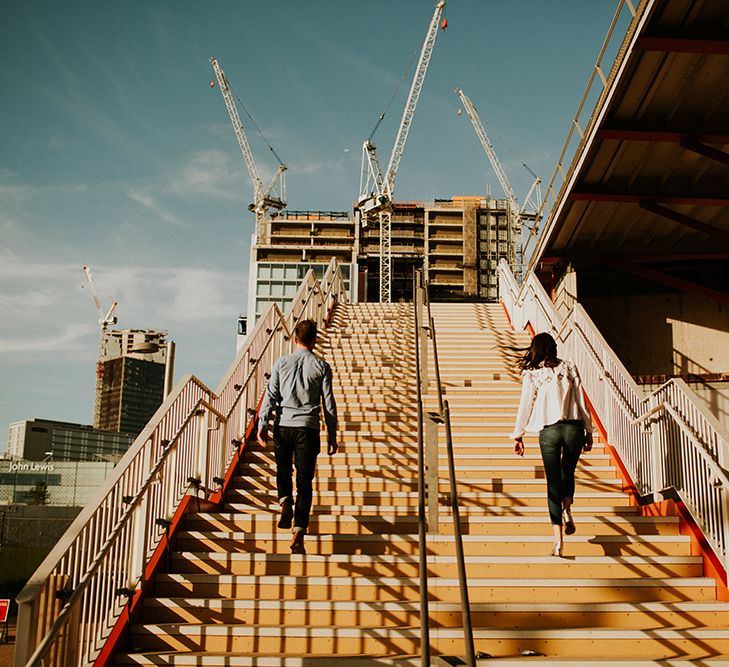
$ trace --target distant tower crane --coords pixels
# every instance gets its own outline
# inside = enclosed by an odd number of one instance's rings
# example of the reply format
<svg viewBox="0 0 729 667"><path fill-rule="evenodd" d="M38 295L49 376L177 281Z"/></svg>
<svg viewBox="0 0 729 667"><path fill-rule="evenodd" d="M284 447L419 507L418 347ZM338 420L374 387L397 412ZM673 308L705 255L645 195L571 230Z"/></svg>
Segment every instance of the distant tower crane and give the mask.
<svg viewBox="0 0 729 667"><path fill-rule="evenodd" d="M458 87L455 91L459 97L470 119L483 148L494 170L509 203L510 216L514 226L514 249L510 252L509 263L520 273L522 261L521 237L525 218L533 218L534 213L526 213L526 207L530 205L535 212L538 208L538 202L541 198L540 191L541 180L525 163L524 165L534 178L532 185L524 200L524 204L520 205L515 195L512 187L484 129L475 107L470 98ZM532 200L532 193L536 193L537 203Z"/></svg>
<svg viewBox="0 0 729 667"><path fill-rule="evenodd" d="M266 223L270 218L268 214L268 209L283 210L286 206L284 173L287 168L269 144L269 148L279 162L277 169L268 184L264 186L261 179L248 142L244 128L239 116L231 88L225 75L218 62L214 57L210 61L226 105L232 125L253 185L253 201L248 208L256 215L256 230L258 242L266 242L268 238L268 231Z"/></svg>
<svg viewBox="0 0 729 667"><path fill-rule="evenodd" d="M99 321L98 321L102 331L105 331L109 325L117 324L117 319L114 314L118 306L118 302L114 301L105 315L94 284L92 274L89 266L85 265L84 264L83 269L85 273L92 292L92 297L98 313L99 315Z"/></svg>
<svg viewBox="0 0 729 667"><path fill-rule="evenodd" d="M118 306L118 302L113 301L109 309L105 314L98 296L91 272L90 267L84 264L83 269L85 273L92 292L92 297L99 316L98 322L100 326L99 335L99 342L97 358L93 426L98 429L100 423L102 380L103 369L102 360L104 353L104 348L108 327L117 323L117 318L114 314Z"/></svg>
<svg viewBox="0 0 729 667"><path fill-rule="evenodd" d="M391 302L392 257L391 250L391 218L395 178L403 153L409 131L437 36L440 19L446 0L439 0L428 28L422 48L387 169L383 177L376 152L376 147L371 141L374 131L363 145L360 185L360 190L355 210L358 211L360 224L366 227L369 217L379 213L380 233L380 274L379 297L380 302Z"/></svg>

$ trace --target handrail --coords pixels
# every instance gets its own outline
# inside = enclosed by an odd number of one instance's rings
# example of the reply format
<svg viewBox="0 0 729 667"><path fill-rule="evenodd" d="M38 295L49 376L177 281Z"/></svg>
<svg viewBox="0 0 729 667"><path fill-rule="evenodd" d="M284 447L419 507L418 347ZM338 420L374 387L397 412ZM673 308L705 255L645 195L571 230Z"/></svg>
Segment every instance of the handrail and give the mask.
<svg viewBox="0 0 729 667"><path fill-rule="evenodd" d="M584 153L590 136L597 120L597 116L601 109L601 103L610 90L624 62L628 46L635 37L638 27L645 18L652 0L638 0L636 8L631 0L619 0L616 9L572 121L565 142L550 180L545 190L543 199L535 216L535 223L523 245L524 256L531 242L539 243L537 236L540 231L539 223L550 198L552 199L548 218L544 229L548 228L556 211L555 206L560 201L574 171L574 166ZM628 27L615 51L615 57L607 77L604 72L603 61L609 55L608 48L614 43L613 38L619 39L622 33L616 30L626 6L630 15ZM535 255L533 251L525 274L534 268ZM590 95L597 97L594 107L587 105ZM584 127L583 112L587 109L590 114ZM595 92L593 87L597 81L603 86ZM569 171L565 169L569 162L570 166ZM561 176L561 184L556 183ZM577 139L574 146L575 134Z"/></svg>
<svg viewBox="0 0 729 667"><path fill-rule="evenodd" d="M423 394L421 373L420 316L417 298L417 273L414 279L414 290L415 300L413 310L415 337L414 336L416 376L417 408L417 438L418 448L417 452L418 522L419 558L420 600L421 660L422 667L430 667L429 614L427 564L426 525L425 499L426 495L424 438L423 433Z"/></svg>
<svg viewBox="0 0 729 667"><path fill-rule="evenodd" d="M729 454L729 435L719 422L700 402L681 378L672 379L646 396L609 346L582 306L577 302L562 322L538 279L531 272L519 289L506 261L499 264L500 295L515 328L520 331L530 323L536 332L549 331L555 336L564 353L577 363L587 395L607 433L608 440L616 451L644 502L663 500L667 492L674 492L689 510L725 571L729 573L729 476L726 471Z"/></svg>
<svg viewBox="0 0 729 667"><path fill-rule="evenodd" d="M415 287L414 291L416 338L415 342L417 375L419 427L419 439L422 433L422 407L423 381L419 356L421 330L427 331L431 343L436 381L436 392L438 403L438 412L428 414L432 421L445 424L446 444L453 527L459 583L466 658L468 667L475 667L475 652L463 546L458 495L455 471L449 402L443 399L436 335L435 323L431 312L427 281L422 270L416 270L414 281ZM428 326L419 325L419 316L422 305L426 310ZM420 452L422 448L419 441L419 475L424 476ZM423 500L420 506L424 524L425 505ZM438 488L428 490L438 496ZM421 576L421 591L425 588ZM421 548L421 554L424 550L424 544Z"/></svg>
<svg viewBox="0 0 729 667"><path fill-rule="evenodd" d="M335 303L347 301L343 278L334 257L321 281L309 270L285 316L274 304L257 324L215 393L193 376L186 376L180 381L130 447L112 473L37 570L17 598L19 609L15 667L61 667L94 665L118 623L122 622L124 609L141 595L142 587L153 574L152 560L168 547L170 528L179 517L185 496L194 493L213 500L221 494L226 474L235 460L249 424L253 420L274 359L293 348L292 331L296 323L306 316L323 328Z"/></svg>

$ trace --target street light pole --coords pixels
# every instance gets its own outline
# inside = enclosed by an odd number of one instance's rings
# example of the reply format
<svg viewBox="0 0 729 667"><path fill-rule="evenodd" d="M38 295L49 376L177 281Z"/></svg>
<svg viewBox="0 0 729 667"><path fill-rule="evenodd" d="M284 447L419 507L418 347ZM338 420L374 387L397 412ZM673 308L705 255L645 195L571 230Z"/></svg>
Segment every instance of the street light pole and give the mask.
<svg viewBox="0 0 729 667"><path fill-rule="evenodd" d="M167 349L167 353L165 359L165 372L163 396L163 400L167 398L172 389L174 378L175 341L169 340L164 345Z"/></svg>

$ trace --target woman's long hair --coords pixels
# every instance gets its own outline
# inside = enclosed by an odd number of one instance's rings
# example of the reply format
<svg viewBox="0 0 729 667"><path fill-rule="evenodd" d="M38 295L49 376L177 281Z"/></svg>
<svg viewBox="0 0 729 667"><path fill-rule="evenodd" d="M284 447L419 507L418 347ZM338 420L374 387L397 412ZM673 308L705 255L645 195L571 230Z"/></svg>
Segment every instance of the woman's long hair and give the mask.
<svg viewBox="0 0 729 667"><path fill-rule="evenodd" d="M557 355L557 345L555 339L547 332L537 334L533 337L529 346L524 348L507 348L513 355L515 366L521 371L535 369L544 366L552 368L556 366L561 362Z"/></svg>

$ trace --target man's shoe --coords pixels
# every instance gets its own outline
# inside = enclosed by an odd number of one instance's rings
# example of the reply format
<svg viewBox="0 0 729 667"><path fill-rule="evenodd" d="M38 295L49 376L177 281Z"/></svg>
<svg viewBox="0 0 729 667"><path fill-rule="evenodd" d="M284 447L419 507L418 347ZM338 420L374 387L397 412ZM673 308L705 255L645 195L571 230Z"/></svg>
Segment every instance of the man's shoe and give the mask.
<svg viewBox="0 0 729 667"><path fill-rule="evenodd" d="M305 555L306 553L304 545L304 531L300 530L295 532L290 546L292 554L301 554Z"/></svg>
<svg viewBox="0 0 729 667"><path fill-rule="evenodd" d="M285 498L281 505L281 513L278 524L278 528L285 529L291 528L294 514L294 508L291 499Z"/></svg>

